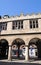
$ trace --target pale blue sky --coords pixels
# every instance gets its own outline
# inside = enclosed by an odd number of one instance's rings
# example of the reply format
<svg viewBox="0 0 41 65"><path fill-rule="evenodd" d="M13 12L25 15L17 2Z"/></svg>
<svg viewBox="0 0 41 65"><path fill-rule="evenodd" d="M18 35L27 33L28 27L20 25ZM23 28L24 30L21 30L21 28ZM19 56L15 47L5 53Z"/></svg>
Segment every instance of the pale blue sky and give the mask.
<svg viewBox="0 0 41 65"><path fill-rule="evenodd" d="M11 15L17 16L15 15L20 15L20 13L24 13L26 16L27 12L28 14L33 13L39 13L40 12L41 14L41 0L0 0L0 15L4 16L2 15L8 15L13 16Z"/></svg>

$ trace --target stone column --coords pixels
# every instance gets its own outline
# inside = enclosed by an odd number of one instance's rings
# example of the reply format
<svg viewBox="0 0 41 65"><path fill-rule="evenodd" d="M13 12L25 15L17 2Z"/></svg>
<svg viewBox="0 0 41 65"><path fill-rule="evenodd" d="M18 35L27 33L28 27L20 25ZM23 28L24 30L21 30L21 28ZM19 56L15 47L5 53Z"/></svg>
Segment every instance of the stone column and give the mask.
<svg viewBox="0 0 41 65"><path fill-rule="evenodd" d="M11 61L11 45L9 45L9 49L8 56L8 60Z"/></svg>
<svg viewBox="0 0 41 65"><path fill-rule="evenodd" d="M28 58L28 46L26 44L25 51L25 59L27 62Z"/></svg>

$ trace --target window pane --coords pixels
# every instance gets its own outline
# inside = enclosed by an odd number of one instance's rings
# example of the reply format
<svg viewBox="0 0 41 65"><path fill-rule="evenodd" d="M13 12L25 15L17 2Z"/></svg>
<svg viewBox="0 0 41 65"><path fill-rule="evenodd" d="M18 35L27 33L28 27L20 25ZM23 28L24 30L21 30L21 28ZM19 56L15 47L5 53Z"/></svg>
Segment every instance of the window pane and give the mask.
<svg viewBox="0 0 41 65"><path fill-rule="evenodd" d="M38 28L38 21L36 19L36 28Z"/></svg>
<svg viewBox="0 0 41 65"><path fill-rule="evenodd" d="M22 30L23 29L23 25L21 25Z"/></svg>
<svg viewBox="0 0 41 65"><path fill-rule="evenodd" d="M15 25L17 29L18 25L17 27L18 23L18 22L16 20Z"/></svg>
<svg viewBox="0 0 41 65"><path fill-rule="evenodd" d="M21 21L21 28L23 28L23 21Z"/></svg>
<svg viewBox="0 0 41 65"><path fill-rule="evenodd" d="M19 30L20 28L20 23L19 21L18 28Z"/></svg>
<svg viewBox="0 0 41 65"><path fill-rule="evenodd" d="M32 28L32 21L30 21L30 28Z"/></svg>
<svg viewBox="0 0 41 65"><path fill-rule="evenodd" d="M15 29L15 22L16 21L12 22L12 29Z"/></svg>
<svg viewBox="0 0 41 65"><path fill-rule="evenodd" d="M33 28L35 28L35 21L33 21Z"/></svg>

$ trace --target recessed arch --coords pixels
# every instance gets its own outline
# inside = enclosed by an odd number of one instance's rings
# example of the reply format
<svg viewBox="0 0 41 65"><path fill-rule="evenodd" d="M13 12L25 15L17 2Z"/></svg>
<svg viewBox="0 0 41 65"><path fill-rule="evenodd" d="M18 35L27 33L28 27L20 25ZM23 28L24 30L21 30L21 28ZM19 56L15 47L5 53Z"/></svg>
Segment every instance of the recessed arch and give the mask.
<svg viewBox="0 0 41 65"><path fill-rule="evenodd" d="M23 51L25 48L25 44L24 40L20 39L21 38L16 38L12 43L12 48L14 52L12 53L15 53L16 57L16 59L25 59L25 56L23 55ZM15 58L14 55L13 57Z"/></svg>
<svg viewBox="0 0 41 65"><path fill-rule="evenodd" d="M9 48L8 41L5 39L1 39L0 42L0 59L8 59L8 52Z"/></svg>
<svg viewBox="0 0 41 65"><path fill-rule="evenodd" d="M17 44L20 43L20 45L25 44L24 40L20 38L15 38L17 39L13 40L12 45L15 44L16 44L17 41ZM22 42L22 43L21 44L21 42Z"/></svg>
<svg viewBox="0 0 41 65"><path fill-rule="evenodd" d="M41 39L39 38L33 38L29 41L29 45L33 44L37 45L37 42L40 41L41 41Z"/></svg>
<svg viewBox="0 0 41 65"><path fill-rule="evenodd" d="M36 55L32 57L35 59L38 58L36 59L41 59L41 39L39 38L32 38L29 42L29 46L28 44L29 48L28 46L29 50L33 49L33 55ZM31 52L32 52L32 51L31 50ZM32 54L31 53L31 55L32 55Z"/></svg>

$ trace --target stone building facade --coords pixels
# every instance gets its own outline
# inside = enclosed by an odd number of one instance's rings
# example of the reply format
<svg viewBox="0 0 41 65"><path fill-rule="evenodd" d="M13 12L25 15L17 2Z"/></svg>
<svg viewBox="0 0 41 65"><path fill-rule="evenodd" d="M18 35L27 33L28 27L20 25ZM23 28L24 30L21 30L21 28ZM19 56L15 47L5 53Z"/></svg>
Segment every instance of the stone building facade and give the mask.
<svg viewBox="0 0 41 65"><path fill-rule="evenodd" d="M21 14L22 15L18 16L13 17L15 16L9 17L8 15L4 15L4 17L1 17L0 15L0 60L2 60L6 59L10 61L11 60L17 60L15 59L20 60L26 60L27 61L31 59L41 59L41 14L40 13L38 14L25 15Z"/></svg>

